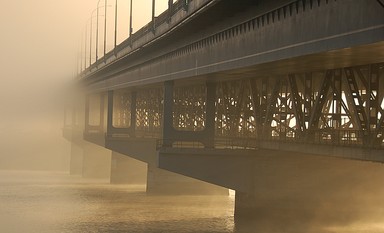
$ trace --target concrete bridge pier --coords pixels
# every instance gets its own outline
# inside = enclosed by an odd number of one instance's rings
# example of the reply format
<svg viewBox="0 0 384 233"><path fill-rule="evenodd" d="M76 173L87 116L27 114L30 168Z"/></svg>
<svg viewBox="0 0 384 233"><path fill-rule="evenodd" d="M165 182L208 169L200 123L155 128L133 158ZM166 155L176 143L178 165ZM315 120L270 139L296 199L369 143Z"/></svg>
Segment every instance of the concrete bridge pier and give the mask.
<svg viewBox="0 0 384 233"><path fill-rule="evenodd" d="M208 183L184 176L171 172L158 168L152 165L148 165L147 186L147 194L154 195L229 195L229 190L225 188Z"/></svg>
<svg viewBox="0 0 384 233"><path fill-rule="evenodd" d="M309 227L321 227L327 225L331 222L337 224L345 224L352 223L365 218L370 221L384 211L384 206L378 203L384 203L384 188L381 184L384 179L384 164L305 153L265 149L251 150L212 150L163 148L159 153L159 167L171 171L224 187L236 190L235 205L235 214L236 229L240 232L270 231L277 232L300 232L293 230L286 230L296 224L299 230Z"/></svg>
<svg viewBox="0 0 384 233"><path fill-rule="evenodd" d="M83 148L75 143L72 142L71 144L70 165L70 175L77 175L81 176L83 171Z"/></svg>
<svg viewBox="0 0 384 233"><path fill-rule="evenodd" d="M110 180L111 168L111 151L102 147L89 143L85 143L83 147L83 167L82 176L85 178L99 179L103 179Z"/></svg>
<svg viewBox="0 0 384 233"><path fill-rule="evenodd" d="M263 225L270 226L277 222L282 231L287 226L305 228L306 224L316 226L316 224L323 225L333 222L337 224L343 224L375 216L377 212L383 211L383 206L378 204L384 201L383 195L384 187L377 186L384 178L383 164L372 163L320 156L305 155L301 156L287 153L279 157L265 158L254 163L251 171L248 191L237 191L235 199L235 220L239 231L246 231L255 227L263 229Z"/></svg>
<svg viewBox="0 0 384 233"><path fill-rule="evenodd" d="M124 139L118 138L107 138L106 143L107 148L108 148L119 153L113 152L125 157L119 156L119 159L125 158L130 159L131 162L138 161L134 163L145 164L145 170L146 174L145 174L147 185L147 193L151 195L228 195L229 193L228 189L214 185L192 178L158 168L159 162L158 153L156 149L156 140L152 139L134 138L128 138ZM140 173L143 172L142 166L140 166ZM120 163L120 160L117 160L117 167ZM127 174L129 176L128 168L126 168ZM123 169L119 169L121 173ZM130 179L127 176L126 179Z"/></svg>
<svg viewBox="0 0 384 233"><path fill-rule="evenodd" d="M145 184L147 179L147 164L114 151L112 151L111 171L110 178L110 182L113 184Z"/></svg>
<svg viewBox="0 0 384 233"><path fill-rule="evenodd" d="M70 167L70 175L81 176L85 178L102 179L108 180L113 184L145 184L147 179L147 164L113 151L108 150L102 147L83 141L83 144L73 143L71 144Z"/></svg>

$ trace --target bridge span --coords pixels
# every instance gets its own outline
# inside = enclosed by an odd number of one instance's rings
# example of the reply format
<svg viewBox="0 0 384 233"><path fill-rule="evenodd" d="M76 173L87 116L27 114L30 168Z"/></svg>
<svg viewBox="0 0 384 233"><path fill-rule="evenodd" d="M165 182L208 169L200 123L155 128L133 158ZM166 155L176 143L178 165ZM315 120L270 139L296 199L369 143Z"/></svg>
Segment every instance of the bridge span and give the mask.
<svg viewBox="0 0 384 233"><path fill-rule="evenodd" d="M260 202L267 200L279 200L316 202L321 197L326 199L336 183L361 176L375 162L384 163L384 6L381 0L356 1L352 0L279 0L275 1L229 0L180 0L170 5L169 9L103 57L83 69L75 81L82 91L74 95L73 104L67 109L64 136L77 145L91 143L147 163L154 177L161 173L159 168L224 187L236 190L236 216L243 216L257 211ZM165 187L166 180L173 180L167 176L155 185Z"/></svg>

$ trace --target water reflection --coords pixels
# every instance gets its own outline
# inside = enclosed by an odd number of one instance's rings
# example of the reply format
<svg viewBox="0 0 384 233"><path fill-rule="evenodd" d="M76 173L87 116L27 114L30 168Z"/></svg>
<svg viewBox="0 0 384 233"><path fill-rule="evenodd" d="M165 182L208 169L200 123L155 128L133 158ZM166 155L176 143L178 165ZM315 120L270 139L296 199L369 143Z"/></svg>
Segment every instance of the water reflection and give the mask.
<svg viewBox="0 0 384 233"><path fill-rule="evenodd" d="M302 206L297 206L291 203L265 203L260 206L260 214L249 220L234 220L233 215L234 196L225 197L187 196L146 196L144 186L111 185L90 180L86 180L59 173L20 172L0 172L0 232L12 233L21 232L51 233L104 232L173 233L211 232L220 233L280 233L295 232L316 233L320 232L331 233L342 233L359 232L380 233L384 232L384 208L379 196L374 194L367 199L377 204L368 208L362 208L368 204L363 201L357 201L355 206L351 206L331 212L324 211L330 208L326 202L323 206L314 208L308 205ZM360 197L350 197L358 200Z"/></svg>
<svg viewBox="0 0 384 233"><path fill-rule="evenodd" d="M0 172L0 231L9 233L18 232L66 232L70 233L83 232L141 232L145 233L164 232L233 232L233 198L225 197L173 196L146 196L144 186L132 186L100 184L81 180L61 174L28 173L20 174L13 172Z"/></svg>

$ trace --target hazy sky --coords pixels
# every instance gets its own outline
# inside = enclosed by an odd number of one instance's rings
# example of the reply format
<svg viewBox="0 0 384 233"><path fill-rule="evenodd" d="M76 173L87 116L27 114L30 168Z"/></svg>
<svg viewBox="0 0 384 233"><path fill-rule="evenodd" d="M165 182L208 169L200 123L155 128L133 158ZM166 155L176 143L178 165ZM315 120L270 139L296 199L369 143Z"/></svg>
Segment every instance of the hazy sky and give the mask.
<svg viewBox="0 0 384 233"><path fill-rule="evenodd" d="M1 35L0 40L0 50L3 54L0 58L1 69L0 102L2 108L6 107L19 109L23 102L15 104L9 99L33 102L31 97L41 96L52 86L59 85L63 82L72 78L75 67L75 58L80 42L81 34L84 30L85 24L91 13L97 4L98 0L18 0L14 1L8 0L0 0L1 7L0 22ZM134 0L133 27L135 31L150 21L152 0ZM118 41L120 42L127 37L129 20L128 21L129 0L119 0L119 33ZM108 0L108 49L112 49L113 37L113 17L115 0ZM156 0L157 13L163 11L167 5L167 0ZM104 13L100 13L99 19L103 20ZM92 22L95 29L96 17ZM101 6L105 0L101 0ZM102 42L99 49L102 50Z"/></svg>
<svg viewBox="0 0 384 233"><path fill-rule="evenodd" d="M32 135L32 131L41 131L40 135L36 134L36 138L40 136L44 138L47 131L54 132L60 136L60 123L51 117L52 112L56 114L61 111L62 106L57 97L65 83L72 79L76 67L75 62L80 42L81 34L84 30L86 22L90 17L92 10L96 8L98 0L0 0L0 50L2 55L0 59L0 106L1 110L0 119L0 169L6 155L8 156L13 147L25 147L28 143L22 141L30 139L24 135ZM152 0L134 0L133 15L133 27L135 31L150 21ZM119 0L118 25L118 42L124 41L128 34L129 16L129 0ZM112 49L113 39L113 17L115 0L108 0L108 37L107 41L108 49ZM157 15L166 8L168 0L156 0ZM98 19L103 20L104 13L102 8ZM33 147L39 148L45 145L33 144ZM93 21L94 30L96 23L96 17ZM105 0L101 0L101 6ZM26 146L25 151L29 151Z"/></svg>
<svg viewBox="0 0 384 233"><path fill-rule="evenodd" d="M5 0L0 0L1 7L0 22L1 37L0 38L0 48L3 55L1 58L2 73L9 79L15 80L14 76L22 76L25 83L25 73L32 75L39 71L39 76L41 72L47 73L50 79L53 78L47 71L57 73L62 70L66 71L70 68L74 68L73 59L75 53L74 48L79 46L81 32L84 30L85 23L90 16L92 10L96 8L97 0L19 0L15 1ZM149 21L151 12L151 0L136 0L134 3L134 18L133 22L135 31ZM125 39L128 33L128 24L129 0L119 0L119 41ZM114 0L109 0L108 15L108 26L109 30L113 30L112 26L114 10ZM157 0L157 12L164 10L166 6L167 0ZM108 45L111 46L113 42L113 33L108 30ZM100 13L99 20L103 20L104 13ZM93 23L94 29L96 20L94 17ZM44 77L33 77L36 79Z"/></svg>

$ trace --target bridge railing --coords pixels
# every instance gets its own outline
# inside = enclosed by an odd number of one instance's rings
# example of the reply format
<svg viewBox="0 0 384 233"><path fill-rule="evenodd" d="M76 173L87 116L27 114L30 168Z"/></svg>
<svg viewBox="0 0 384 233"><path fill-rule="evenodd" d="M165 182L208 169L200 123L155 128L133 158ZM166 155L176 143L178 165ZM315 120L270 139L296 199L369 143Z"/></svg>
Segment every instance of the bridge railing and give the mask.
<svg viewBox="0 0 384 233"><path fill-rule="evenodd" d="M263 135L263 137L258 139L260 141L276 141L298 143L314 144L318 144L340 146L368 147L371 148L384 148L384 144L383 137L384 133L382 130L378 130L364 131L351 129L343 130L339 130L321 129L319 130L314 130L306 132L307 133L297 134L293 137L284 136L284 137L278 135L274 136L270 135L270 136Z"/></svg>
<svg viewBox="0 0 384 233"><path fill-rule="evenodd" d="M317 1L313 0L291 0L274 9L256 16L253 18L239 24L230 27L201 39L183 47L179 48L179 50L170 52L170 54L178 54L182 50L189 51L194 48L199 48L202 46L209 45L221 40L230 38L240 33L240 34L250 30L255 30L269 24L294 15L301 11L311 9L316 5L319 6L323 4L328 4L328 0L321 0ZM104 57L100 59L82 72L79 76L83 76L93 70L98 68L101 63L107 65L107 60L113 59L116 55L136 41L151 31L155 32L158 27L169 19L169 11L168 9L156 18L154 22L150 22L145 26L124 41L111 51ZM172 15L181 10L183 6L184 1L179 0L174 3ZM152 31L151 28L155 28Z"/></svg>
<svg viewBox="0 0 384 233"><path fill-rule="evenodd" d="M384 143L383 139L384 131L371 131L369 133L357 130L340 130L336 131L324 130L320 130L315 132L308 132L307 136L297 137L290 137L268 136L265 134L259 138L238 138L234 137L222 138L216 138L213 142L212 148L217 149L242 149L255 150L259 148L262 142L290 143L311 144L335 146L339 146L358 147L374 149L384 149ZM191 148L198 149L207 148L202 141L183 141L179 139L159 139L156 146L157 150L164 148Z"/></svg>
<svg viewBox="0 0 384 233"><path fill-rule="evenodd" d="M223 138L221 139L215 139L212 145L208 146L204 145L204 143L199 141L182 141L178 139L161 139L157 140L156 148L159 150L163 148L171 148L186 149L184 148L193 149L201 149L205 148L218 149L239 149L254 150L258 148L258 143L255 139L237 138Z"/></svg>
<svg viewBox="0 0 384 233"><path fill-rule="evenodd" d="M155 33L156 29L161 25L167 22L174 14L183 9L185 9L185 1L181 0L177 0L177 1L173 3L171 14L168 8L162 13L156 17L153 21L151 21L134 33L129 37L103 56L89 66L80 73L80 77L90 72L98 67L103 64L107 64L107 61L114 57L124 49L128 47L131 47L133 43L137 41L148 33L150 32ZM195 0L189 0L190 3Z"/></svg>

